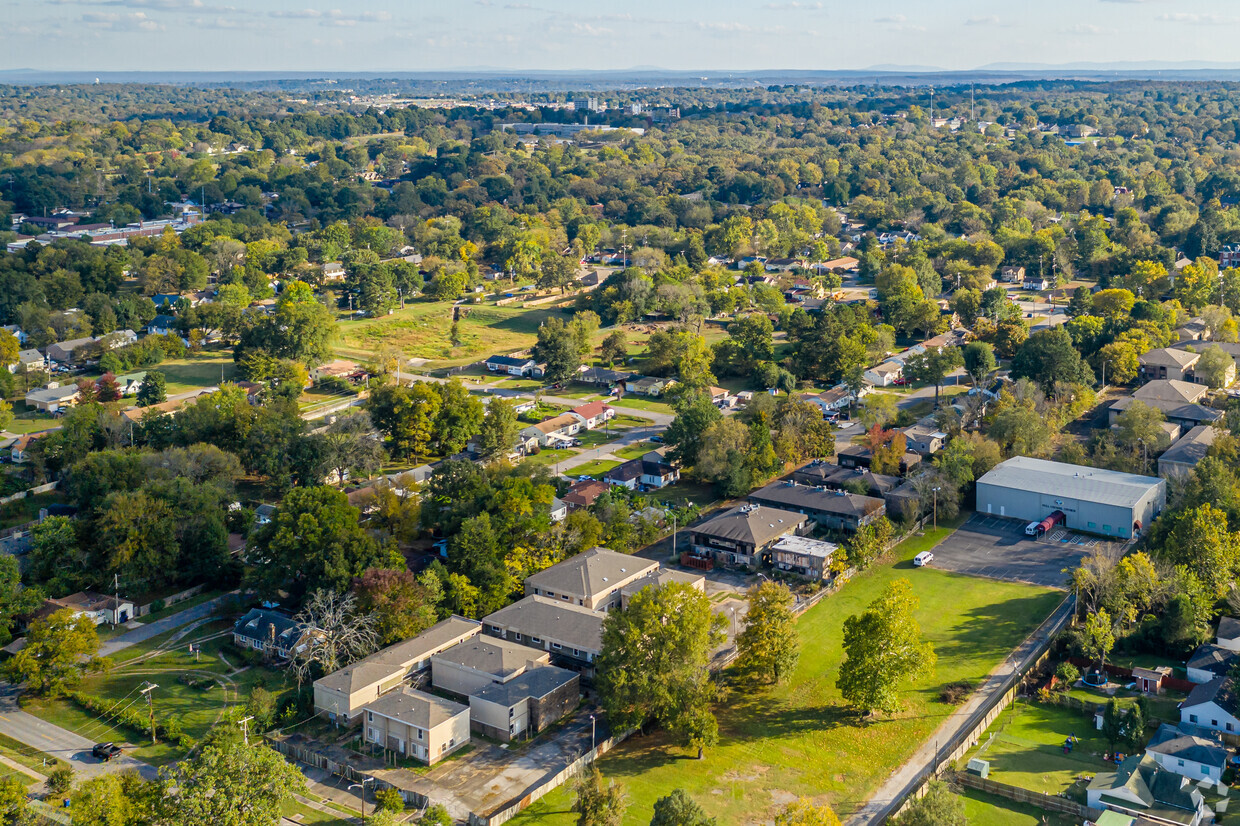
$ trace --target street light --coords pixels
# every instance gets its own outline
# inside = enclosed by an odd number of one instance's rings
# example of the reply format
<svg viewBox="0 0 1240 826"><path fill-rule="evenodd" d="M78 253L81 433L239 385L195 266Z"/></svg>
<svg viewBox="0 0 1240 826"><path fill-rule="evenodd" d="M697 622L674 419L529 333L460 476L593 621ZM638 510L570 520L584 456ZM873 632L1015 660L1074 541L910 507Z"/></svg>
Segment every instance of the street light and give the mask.
<svg viewBox="0 0 1240 826"><path fill-rule="evenodd" d="M365 787L366 783L374 783L375 777L368 777L363 779L360 783L355 783L348 786L348 791L357 788L361 788L360 799L360 805L361 819L364 824L366 815L365 810Z"/></svg>
<svg viewBox="0 0 1240 826"><path fill-rule="evenodd" d="M934 505L933 510L934 514L933 519L933 527L936 532L937 530L937 493L942 489L937 486L932 489L934 495L933 497Z"/></svg>
<svg viewBox="0 0 1240 826"><path fill-rule="evenodd" d="M591 722L591 751L593 752L595 748L596 724L596 719L595 715L591 714L589 718Z"/></svg>

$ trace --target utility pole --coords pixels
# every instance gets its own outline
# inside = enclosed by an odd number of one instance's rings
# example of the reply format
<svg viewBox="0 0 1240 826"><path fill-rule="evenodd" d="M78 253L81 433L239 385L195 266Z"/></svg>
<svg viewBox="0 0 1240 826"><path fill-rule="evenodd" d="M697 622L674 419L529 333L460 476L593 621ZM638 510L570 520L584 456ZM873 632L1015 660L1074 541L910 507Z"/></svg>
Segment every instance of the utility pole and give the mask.
<svg viewBox="0 0 1240 826"><path fill-rule="evenodd" d="M248 722L255 718L252 716L248 716L239 721L239 723L243 732L243 742L248 746Z"/></svg>
<svg viewBox="0 0 1240 826"><path fill-rule="evenodd" d="M933 488L934 500L933 515L933 526L935 531L937 531L937 494L941 488L937 486Z"/></svg>
<svg viewBox="0 0 1240 826"><path fill-rule="evenodd" d="M119 592L119 575L114 572L114 588L115 600L112 613L113 624L114 628L119 622L120 605Z"/></svg>
<svg viewBox="0 0 1240 826"><path fill-rule="evenodd" d="M157 684L147 682L144 688L139 692L145 696L147 701L152 742L153 745L157 744L157 739L155 721L153 710L153 703L152 694L154 689L158 688Z"/></svg>

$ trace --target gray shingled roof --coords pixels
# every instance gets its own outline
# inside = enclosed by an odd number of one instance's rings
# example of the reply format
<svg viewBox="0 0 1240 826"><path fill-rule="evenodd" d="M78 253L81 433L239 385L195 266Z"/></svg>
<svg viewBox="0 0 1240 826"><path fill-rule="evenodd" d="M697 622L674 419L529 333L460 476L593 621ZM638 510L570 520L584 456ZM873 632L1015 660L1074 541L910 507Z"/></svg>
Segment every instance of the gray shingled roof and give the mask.
<svg viewBox="0 0 1240 826"><path fill-rule="evenodd" d="M362 708L426 730L430 730L462 713L468 713L468 707L448 700L405 687L386 694L367 704Z"/></svg>
<svg viewBox="0 0 1240 826"><path fill-rule="evenodd" d="M1185 701L1181 704L1181 708L1188 708L1209 702L1213 702L1234 716L1240 713L1240 698L1237 694L1235 681L1231 678L1220 676L1206 683L1195 686Z"/></svg>
<svg viewBox="0 0 1240 826"><path fill-rule="evenodd" d="M1163 724L1146 747L1146 752L1154 752L1219 768L1224 766L1229 752L1219 738L1210 739L1201 736L1183 732L1174 726Z"/></svg>
<svg viewBox="0 0 1240 826"><path fill-rule="evenodd" d="M863 518L885 507L885 503L882 499L837 491L825 491L817 488L785 482L775 482L749 495L749 500L767 505L810 510L844 516Z"/></svg>
<svg viewBox="0 0 1240 826"><path fill-rule="evenodd" d="M529 586L559 594L566 594L583 599L605 592L620 582L634 576L643 574L657 568L659 563L602 547L596 547L560 562L527 578L526 582Z"/></svg>
<svg viewBox="0 0 1240 826"><path fill-rule="evenodd" d="M755 504L736 507L689 529L693 532L723 539L748 543L758 547L762 547L788 533L794 531L809 519L803 514L768 506Z"/></svg>
<svg viewBox="0 0 1240 826"><path fill-rule="evenodd" d="M488 616L483 620L484 624L520 633L525 636L554 641L583 651L601 652L603 613L569 603L534 595L527 597Z"/></svg>
<svg viewBox="0 0 1240 826"><path fill-rule="evenodd" d="M546 651L506 640L488 636L478 636L460 643L433 656L432 662L444 661L502 678L506 678L523 669L532 661L544 660L548 656Z"/></svg>
<svg viewBox="0 0 1240 826"><path fill-rule="evenodd" d="M457 616L451 616L412 638L392 645L350 665L325 676L316 681L316 685L329 689L351 694L361 688L404 672L413 663L428 656L431 652L471 632L477 634L481 629L481 622Z"/></svg>
<svg viewBox="0 0 1240 826"><path fill-rule="evenodd" d="M506 683L493 683L474 693L473 697L507 707L512 707L525 698L542 698L580 677L576 672L552 666L543 666L530 670Z"/></svg>

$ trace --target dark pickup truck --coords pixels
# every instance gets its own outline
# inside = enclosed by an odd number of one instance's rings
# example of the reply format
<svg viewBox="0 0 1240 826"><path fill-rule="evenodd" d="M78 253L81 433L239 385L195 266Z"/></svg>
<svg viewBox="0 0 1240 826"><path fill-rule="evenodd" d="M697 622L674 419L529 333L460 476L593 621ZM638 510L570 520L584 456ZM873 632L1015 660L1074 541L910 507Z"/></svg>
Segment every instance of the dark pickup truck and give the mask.
<svg viewBox="0 0 1240 826"><path fill-rule="evenodd" d="M111 742L107 742L94 745L91 752L93 756L105 762L109 761L122 753L122 749L118 746Z"/></svg>

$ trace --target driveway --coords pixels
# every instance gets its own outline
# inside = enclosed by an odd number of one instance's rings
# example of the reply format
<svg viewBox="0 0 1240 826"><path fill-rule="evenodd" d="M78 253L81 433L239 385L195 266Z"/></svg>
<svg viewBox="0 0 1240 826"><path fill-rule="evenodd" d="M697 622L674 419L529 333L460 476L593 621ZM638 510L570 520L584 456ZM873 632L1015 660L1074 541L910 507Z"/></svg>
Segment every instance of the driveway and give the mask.
<svg viewBox="0 0 1240 826"><path fill-rule="evenodd" d="M931 567L967 574L1063 589L1069 581L1068 571L1078 566L1081 559L1094 553L1115 554L1121 549L1116 543L1058 528L1037 540L1023 533L1027 522L975 513L968 522L934 548Z"/></svg>
<svg viewBox="0 0 1240 826"><path fill-rule="evenodd" d="M236 591L212 599L195 606L142 625L100 645L99 656L109 656L134 645L193 622L207 618L218 612L223 605L235 597Z"/></svg>
<svg viewBox="0 0 1240 826"><path fill-rule="evenodd" d="M59 727L21 710L17 705L18 688L8 683L0 683L0 732L33 748L68 762L80 778L90 778L106 773L133 769L147 779L154 779L159 775L155 767L125 755L105 763L92 756L89 752L95 743L86 737ZM100 725L100 737L105 736L106 729Z"/></svg>

